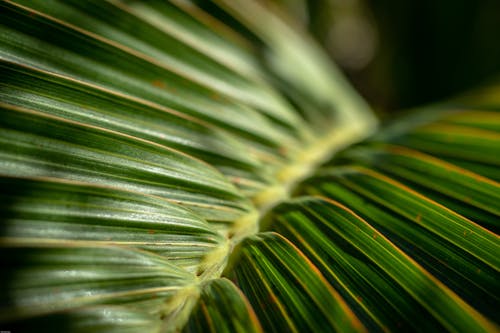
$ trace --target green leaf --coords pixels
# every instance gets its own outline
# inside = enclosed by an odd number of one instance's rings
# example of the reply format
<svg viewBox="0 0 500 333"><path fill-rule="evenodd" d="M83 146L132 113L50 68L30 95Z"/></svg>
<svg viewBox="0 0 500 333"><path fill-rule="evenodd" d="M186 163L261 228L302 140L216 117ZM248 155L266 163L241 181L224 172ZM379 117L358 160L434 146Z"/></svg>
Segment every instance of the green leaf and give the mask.
<svg viewBox="0 0 500 333"><path fill-rule="evenodd" d="M3 102L60 117L66 119L104 128L133 136L182 151L210 163L232 179L234 183L254 193L270 182L267 172L256 156L244 154L246 147L231 135L206 124L167 108L137 100L133 97L119 94L75 80L34 68L30 68L6 61L0 61L0 72L3 78L0 93Z"/></svg>
<svg viewBox="0 0 500 333"><path fill-rule="evenodd" d="M114 4L121 5L126 4L127 10L147 23L198 51L204 55L234 71L247 79L261 80L264 74L253 52L253 45L247 41L223 22L217 21L217 19L189 2L175 1L168 2L162 1L128 1L116 0Z"/></svg>
<svg viewBox="0 0 500 333"><path fill-rule="evenodd" d="M421 150L444 157L458 158L463 160L483 163L500 166L500 156L497 154L500 143L500 136L497 132L486 130L473 128L466 126L446 124L446 123L435 122L416 129L407 135L400 141L396 140L395 142L400 143L412 148Z"/></svg>
<svg viewBox="0 0 500 333"><path fill-rule="evenodd" d="M498 181L500 179L496 171L500 163L498 149L500 142L500 135L496 125L500 120L500 112L484 111L480 108L473 111L464 111L460 104L454 106L452 102L450 106L446 105L440 105L417 110L408 116L396 120L369 140L370 142L385 143L400 145L429 154L481 175ZM481 96L477 96L475 105L480 104ZM488 122L490 126L485 125Z"/></svg>
<svg viewBox="0 0 500 333"><path fill-rule="evenodd" d="M164 31L159 29L144 21L142 17L134 15L133 11L128 7L126 2L117 3L90 0L83 3L79 1L46 1L42 2L24 1L32 8L48 14L54 17L73 24L78 27L134 50L147 57L154 62L185 79L192 81L262 111L269 116L290 127L299 120L277 94L263 84L246 79L212 60L208 57L174 38ZM165 21L170 20L170 16L165 15L161 18ZM160 10L155 15L161 15L165 12Z"/></svg>
<svg viewBox="0 0 500 333"><path fill-rule="evenodd" d="M383 234L402 249L408 255L423 266L459 295L485 313L491 315L494 308L499 304L496 277L498 275L500 247L497 236L466 218L452 211L397 182L372 170L359 167L344 167L326 171L322 175L310 180L306 186L308 193L321 194L340 202L368 221L378 232L373 234L377 237L379 232Z"/></svg>
<svg viewBox="0 0 500 333"><path fill-rule="evenodd" d="M498 111L479 110L460 112L444 118L441 120L447 123L459 125L464 126L475 127L480 129L489 130L493 131L500 132L500 116Z"/></svg>
<svg viewBox="0 0 500 333"><path fill-rule="evenodd" d="M189 302L188 295L192 295L195 276L171 264L163 258L146 252L116 247L79 245L71 242L56 245L33 242L29 245L22 245L15 242L2 242L1 263L4 270L1 279L2 285L9 288L2 288L1 313L1 320L26 320L30 317L56 313L66 310L78 309L84 306L106 304L121 304L133 311L144 314L154 315L158 318L172 316ZM120 311L113 315L113 307L110 307L111 316L120 315Z"/></svg>
<svg viewBox="0 0 500 333"><path fill-rule="evenodd" d="M286 123L287 130L275 127L265 116L255 109L238 102L192 80L176 73L153 58L134 51L129 48L32 9L12 3L3 3L2 20L2 41L4 45L1 52L2 58L73 78L77 78L88 83L127 95L131 95L181 112L204 120L266 144L278 147L284 143L295 145L300 144L293 138L300 130L284 118L279 120ZM293 113L287 110L288 117L292 117Z"/></svg>
<svg viewBox="0 0 500 333"><path fill-rule="evenodd" d="M180 330L201 292L201 304L210 304L216 294L226 298L224 307L212 307L212 316L227 315L227 304L239 304L238 313L226 328L260 328L243 296L226 279L209 283L205 281L219 276L235 243L257 229L258 208L287 195L289 185L307 173L338 140L345 144L366 133L354 131L345 123L338 127L333 139L324 135L327 127L319 113L306 114L290 104L277 88L255 53L253 43L195 7L182 3L123 1L6 1L0 2L0 113L0 170L2 226L0 237L2 262L5 268L2 319L22 330L33 330L40 326L66 331ZM327 118L336 118L331 99L327 104ZM318 136L313 128L320 124L323 131ZM341 97L344 104L356 96ZM322 142L319 150L312 142Z"/></svg>
<svg viewBox="0 0 500 333"><path fill-rule="evenodd" d="M4 104L0 107L3 114L0 120L0 141L3 147L0 169L4 174L18 176L55 177L100 184L137 191L165 198L171 201L188 207L210 221L231 222L252 209L247 201L224 178L208 165L172 149L151 142L112 131Z"/></svg>
<svg viewBox="0 0 500 333"><path fill-rule="evenodd" d="M0 187L4 190L0 194L0 211L2 211L2 231L0 241L17 244L46 244L57 245L70 243L91 246L114 245L140 249L155 253L163 257L171 263L196 273L207 254L220 248L226 247L226 240L213 230L210 225L199 217L158 197L96 185L91 185L67 181L47 179L24 179L5 177L0 177Z"/></svg>
<svg viewBox="0 0 500 333"><path fill-rule="evenodd" d="M145 313L139 310L134 310L127 307L115 305L107 305L105 306L94 306L81 309L72 310L12 323L7 324L10 330L16 332L34 332L39 331L42 326L44 330L55 332L66 332L83 333L87 332L106 333L129 333L160 332L161 324L161 320L156 316Z"/></svg>
<svg viewBox="0 0 500 333"><path fill-rule="evenodd" d="M279 19L280 16L286 16L286 14L278 12L272 5L267 6L257 1L233 0L216 0L215 2L228 13L233 16L264 45L264 60L270 70L283 85L282 90L288 91L289 97L298 92L305 97L301 104L312 103L319 107L303 109L302 111L313 111L312 115L306 113L302 116L320 130L325 128L325 122L330 123L334 121L337 126L350 128L356 133L366 136L372 131L376 124L376 120L369 111L365 102L349 89L347 83L342 77L338 68L333 65L327 56L313 40L298 29L287 23L287 19Z"/></svg>
<svg viewBox="0 0 500 333"><path fill-rule="evenodd" d="M225 332L229 333L236 332L262 332L262 329L254 311L248 301L238 288L233 283L226 279L215 279L208 282L202 286L201 295L197 305L193 311L189 321L183 330L186 332Z"/></svg>
<svg viewBox="0 0 500 333"><path fill-rule="evenodd" d="M470 217L493 230L499 230L500 210L497 204L500 200L500 184L494 181L442 160L415 150L393 145L378 144L373 146L362 146L347 150L333 161L336 163L358 163L376 169L401 181L436 201L443 204L464 216Z"/></svg>
<svg viewBox="0 0 500 333"><path fill-rule="evenodd" d="M376 123L373 115L314 41L286 19L275 6L247 0L185 1L89 0L5 0L0 3L0 203L1 284L0 321L14 331L32 331L119 332L228 331L268 331L396 331L407 330L480 332L499 330L483 315L498 323L499 219L498 152L500 127L498 85L443 104L434 105L397 122L365 142L340 154L325 168L304 182L328 156L370 134ZM336 199L302 198L278 206L261 224L281 233L258 233L258 221L275 203L288 197L295 186L297 193L319 194ZM228 262L225 272L233 281L219 278Z"/></svg>
<svg viewBox="0 0 500 333"><path fill-rule="evenodd" d="M419 330L437 330L487 332L495 329L492 325L467 304L392 243L380 232L348 208L338 203L318 198L304 198L283 204L274 211L273 217L275 221L273 228L295 243L310 258L356 310L362 318L367 318L373 330L398 330L415 329L415 321L419 322Z"/></svg>
<svg viewBox="0 0 500 333"><path fill-rule="evenodd" d="M330 331L343 332L357 332L364 331L364 327L346 305L343 299L332 288L314 265L291 243L281 235L274 233L261 233L244 240L239 251L239 259L231 270L231 277L242 290L248 298L259 318L265 331L274 332Z"/></svg>

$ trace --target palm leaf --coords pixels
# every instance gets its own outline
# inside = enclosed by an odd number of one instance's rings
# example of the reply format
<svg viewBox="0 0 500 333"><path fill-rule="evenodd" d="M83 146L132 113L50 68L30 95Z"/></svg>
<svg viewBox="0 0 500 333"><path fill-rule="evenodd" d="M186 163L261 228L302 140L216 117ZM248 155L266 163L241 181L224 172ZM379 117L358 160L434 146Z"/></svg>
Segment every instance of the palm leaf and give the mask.
<svg viewBox="0 0 500 333"><path fill-rule="evenodd" d="M423 316L429 319L418 329L436 331L447 329L451 331L466 330L488 331L489 324L464 302L416 263L372 226L343 205L321 199L310 199L304 198L276 208L277 222L273 228L299 245L331 282L336 285L358 310L361 317L367 317L366 321L372 325L372 330L411 330L414 322ZM471 264L463 260L460 264L469 266Z"/></svg>
<svg viewBox="0 0 500 333"><path fill-rule="evenodd" d="M342 299L324 279L315 266L289 241L279 234L271 233L260 233L242 242L238 263L232 269L233 278L249 298L262 322L265 331L275 331L300 332L306 330L351 332L364 331L364 327L346 305Z"/></svg>
<svg viewBox="0 0 500 333"><path fill-rule="evenodd" d="M498 331L498 229L500 189L498 182L500 124L498 86L486 87L448 102L424 108L393 122L363 142L350 147L373 134L377 119L312 39L291 24L278 7L254 1L205 1L65 0L5 0L0 2L0 184L2 291L0 306L1 325L13 331L37 331L41 327L60 332L120 332L211 331L215 332L308 331Z"/></svg>
<svg viewBox="0 0 500 333"><path fill-rule="evenodd" d="M202 331L211 332L262 332L262 328L255 314L253 309L244 295L232 282L223 278L208 281L202 288L200 298L184 330L186 332L198 332Z"/></svg>

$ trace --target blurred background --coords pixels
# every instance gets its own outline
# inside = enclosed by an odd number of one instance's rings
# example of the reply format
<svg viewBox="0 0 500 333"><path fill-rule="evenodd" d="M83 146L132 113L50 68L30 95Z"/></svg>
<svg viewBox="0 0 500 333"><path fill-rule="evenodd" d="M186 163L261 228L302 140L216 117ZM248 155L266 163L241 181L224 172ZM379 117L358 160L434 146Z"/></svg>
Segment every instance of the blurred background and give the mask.
<svg viewBox="0 0 500 333"><path fill-rule="evenodd" d="M266 0L282 7L298 19L303 29L309 31L341 67L361 93L382 116L413 106L440 100L498 78L500 73L500 0Z"/></svg>

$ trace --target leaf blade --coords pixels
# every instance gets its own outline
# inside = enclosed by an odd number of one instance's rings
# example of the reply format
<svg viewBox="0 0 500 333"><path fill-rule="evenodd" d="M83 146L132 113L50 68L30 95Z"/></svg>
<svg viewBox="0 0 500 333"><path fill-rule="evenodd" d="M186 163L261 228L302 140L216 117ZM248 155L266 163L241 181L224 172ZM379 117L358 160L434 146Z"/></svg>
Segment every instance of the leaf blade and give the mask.
<svg viewBox="0 0 500 333"><path fill-rule="evenodd" d="M263 331L253 309L239 289L229 280L223 278L213 280L206 283L202 288L201 295L196 308L194 309L189 321L185 327L183 332L198 332L202 331L211 332L253 332L255 333Z"/></svg>
<svg viewBox="0 0 500 333"><path fill-rule="evenodd" d="M277 230L296 240L299 247L314 257L313 261L320 264L319 269L332 279L344 281L341 285L345 288L354 290L344 294L350 294L352 303L362 303L362 299L356 298L360 295L364 298L374 297L371 293L375 292L380 298L388 297L386 306L394 302L402 307L391 309L397 313L402 311L400 319L409 320L406 324L409 329L413 328L411 317L421 318L419 314L411 314L411 298L417 300L431 315L429 319L434 317L449 331L476 330L490 331L493 326L453 293L423 269L369 224L343 205L319 198L305 198L296 200L277 208ZM389 295L396 296L396 299L384 295L387 289L394 286L377 281L377 273L368 266L363 266L359 263L348 263L358 256L351 251L357 251L370 259L371 263L377 266L407 292L407 296L394 294L391 290ZM390 322L396 319L389 313L382 313L373 303L368 308L368 315L378 323L381 330L389 328L395 329L402 323ZM366 279L372 281L372 285L345 284L348 278L353 279L359 277L342 274L342 268L351 273L363 271L369 274ZM328 265L316 256L319 251L331 259L346 256L351 258L337 267L338 262ZM343 241L352 245L352 250L348 251L340 247L333 251L334 244L340 242L334 236L336 233ZM325 240L320 243L314 241L314 235ZM407 298L409 294L410 298L398 303L397 298Z"/></svg>
<svg viewBox="0 0 500 333"><path fill-rule="evenodd" d="M282 331L321 330L348 331L363 331L364 327L352 313L341 298L324 279L314 266L288 240L276 233L262 233L243 241L241 248L241 256L235 267L231 268L231 273L237 284L249 299L255 310L265 330L278 332ZM258 279L261 283L255 284Z"/></svg>

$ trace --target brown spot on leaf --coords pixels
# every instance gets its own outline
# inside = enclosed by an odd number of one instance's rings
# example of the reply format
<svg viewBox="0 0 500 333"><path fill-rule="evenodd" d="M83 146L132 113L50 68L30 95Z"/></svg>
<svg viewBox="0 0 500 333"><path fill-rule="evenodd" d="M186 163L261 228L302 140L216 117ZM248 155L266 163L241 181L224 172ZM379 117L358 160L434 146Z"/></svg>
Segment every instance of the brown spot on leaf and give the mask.
<svg viewBox="0 0 500 333"><path fill-rule="evenodd" d="M270 293L268 299L269 303L273 303L275 304L279 303L279 300L278 299L274 293Z"/></svg>
<svg viewBox="0 0 500 333"><path fill-rule="evenodd" d="M165 88L165 83L163 81L159 80L154 80L153 82L152 80L152 85L159 88Z"/></svg>

